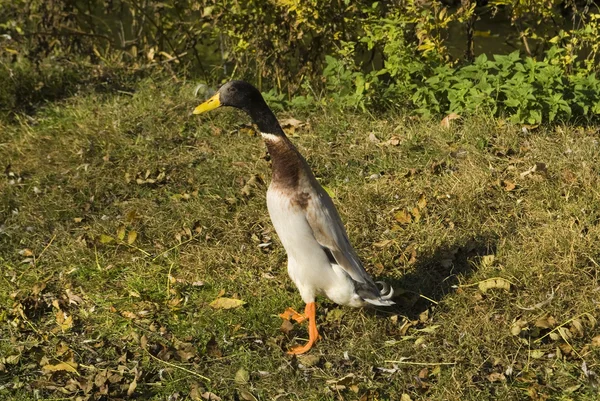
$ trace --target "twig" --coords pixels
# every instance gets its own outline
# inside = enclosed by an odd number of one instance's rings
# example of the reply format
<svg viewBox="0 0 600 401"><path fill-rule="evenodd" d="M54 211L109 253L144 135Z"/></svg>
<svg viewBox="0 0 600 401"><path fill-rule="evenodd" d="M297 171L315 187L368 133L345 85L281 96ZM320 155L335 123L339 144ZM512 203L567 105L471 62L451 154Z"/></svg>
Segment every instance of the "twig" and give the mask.
<svg viewBox="0 0 600 401"><path fill-rule="evenodd" d="M544 335L536 340L534 342L538 343L546 337L548 336L562 327L563 327L579 317L586 315L591 315L589 311L580 314L570 319L569 319L556 327L549 332ZM561 336L562 338L562 333Z"/></svg>
<svg viewBox="0 0 600 401"><path fill-rule="evenodd" d="M431 302L436 305L440 304L436 301L422 294L419 294L419 296Z"/></svg>
<svg viewBox="0 0 600 401"><path fill-rule="evenodd" d="M400 360L385 360L385 363L405 364L409 365L426 366L450 365L455 365L458 363L454 362L435 362L431 363L425 362L416 362Z"/></svg>
<svg viewBox="0 0 600 401"><path fill-rule="evenodd" d="M42 256L45 252L50 246L56 237L57 236L55 233L49 242L42 251L36 259L35 257L34 264L36 264L40 260Z"/></svg>
<svg viewBox="0 0 600 401"><path fill-rule="evenodd" d="M194 236L193 236L187 240L170 248L163 252L158 255L152 259L152 263L153 262L160 257L169 252L173 250L190 242L198 237L198 235Z"/></svg>
<svg viewBox="0 0 600 401"><path fill-rule="evenodd" d="M170 291L170 286L171 272L173 268L174 264L174 262L172 262L169 268L167 279L166 292L166 299L168 302Z"/></svg>

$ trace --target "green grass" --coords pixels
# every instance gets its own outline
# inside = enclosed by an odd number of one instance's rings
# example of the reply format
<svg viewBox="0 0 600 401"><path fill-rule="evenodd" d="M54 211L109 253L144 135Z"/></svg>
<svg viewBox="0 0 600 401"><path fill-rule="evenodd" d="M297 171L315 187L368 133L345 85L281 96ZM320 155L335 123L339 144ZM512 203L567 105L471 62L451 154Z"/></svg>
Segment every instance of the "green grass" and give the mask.
<svg viewBox="0 0 600 401"><path fill-rule="evenodd" d="M200 117L190 115L199 100L192 97L193 84L147 80L132 95L88 93L46 105L35 114L0 123L0 158L5 175L0 179L0 399L120 399L130 397L162 400L177 393L181 399L199 400L209 390L223 399L364 400L447 400L596 400L600 359L599 317L600 149L596 128L558 127L527 132L499 120L469 119L445 130L436 123L415 121L394 114L380 118L323 111L283 114L307 123L290 134L322 183L332 194L358 253L373 276L392 282L399 295L396 309L346 309L321 298L317 309L321 339L307 357L288 357L284 351L307 336L306 327L297 325L286 334L277 315L289 306L304 308L287 274L285 253L270 223L264 199L270 175L267 152L244 114L228 108ZM244 307L217 311L208 304L219 296L246 300ZM486 288L494 277L511 289ZM138 236L128 245L130 231Z"/></svg>

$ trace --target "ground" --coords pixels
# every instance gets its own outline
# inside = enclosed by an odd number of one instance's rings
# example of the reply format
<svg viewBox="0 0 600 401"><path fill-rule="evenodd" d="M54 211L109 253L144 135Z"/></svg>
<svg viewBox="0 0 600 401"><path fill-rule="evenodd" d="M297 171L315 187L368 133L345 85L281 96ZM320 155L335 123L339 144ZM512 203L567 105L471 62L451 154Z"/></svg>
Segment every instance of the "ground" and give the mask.
<svg viewBox="0 0 600 401"><path fill-rule="evenodd" d="M284 322L276 315L288 307L305 307L286 273L286 256L266 212L265 193L270 178L269 159L261 139L244 113L224 108L199 118L190 113L201 99L193 98L193 83L146 80L130 91L87 93L47 104L31 114L0 121L0 160L5 174L0 181L0 399L107 399L374 400L588 400L599 399L600 347L599 311L600 153L597 127L571 125L533 128L511 125L500 119L470 118L450 121L450 127L397 114L374 116L329 110L277 112L278 117L336 203L356 250L374 278L392 283L398 295L396 308L365 309L342 308L322 298L318 301L317 320L322 338L306 356L294 357L284 352L307 337L306 326Z"/></svg>

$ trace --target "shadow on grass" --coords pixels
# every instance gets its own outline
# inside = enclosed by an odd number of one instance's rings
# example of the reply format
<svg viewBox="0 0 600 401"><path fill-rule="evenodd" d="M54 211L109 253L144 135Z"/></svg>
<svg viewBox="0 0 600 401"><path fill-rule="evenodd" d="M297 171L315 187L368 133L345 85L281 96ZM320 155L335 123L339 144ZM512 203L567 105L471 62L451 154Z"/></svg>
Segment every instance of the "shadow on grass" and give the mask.
<svg viewBox="0 0 600 401"><path fill-rule="evenodd" d="M419 315L441 300L450 293L454 291L460 280L469 277L476 269L482 256L496 253L497 237L481 235L468 240L451 244L438 248L433 254L424 255L417 259L413 268L399 279L389 279L385 277L378 278L387 282L392 285L398 295L394 299L397 305L385 309L385 313L399 314L411 319L418 319Z"/></svg>

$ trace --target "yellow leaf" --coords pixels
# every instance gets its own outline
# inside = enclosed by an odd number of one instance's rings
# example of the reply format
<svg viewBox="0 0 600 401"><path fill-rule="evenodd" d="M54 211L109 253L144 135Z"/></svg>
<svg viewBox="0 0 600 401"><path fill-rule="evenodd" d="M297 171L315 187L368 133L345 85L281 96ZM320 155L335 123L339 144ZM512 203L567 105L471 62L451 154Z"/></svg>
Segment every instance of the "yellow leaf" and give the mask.
<svg viewBox="0 0 600 401"><path fill-rule="evenodd" d="M246 302L242 300L230 298L221 297L216 299L209 304L212 307L216 309L230 309L239 307L245 304L246 304Z"/></svg>
<svg viewBox="0 0 600 401"><path fill-rule="evenodd" d="M423 210L427 205L427 201L425 195L423 194L421 194L418 201L417 205L419 209Z"/></svg>
<svg viewBox="0 0 600 401"><path fill-rule="evenodd" d="M386 239L387 240L383 240L375 243L372 245L377 248L383 248L387 246L393 242L392 240Z"/></svg>
<svg viewBox="0 0 600 401"><path fill-rule="evenodd" d="M130 396L133 394L137 386L137 382L135 378L134 379L131 383L130 383L127 391L127 395Z"/></svg>
<svg viewBox="0 0 600 401"><path fill-rule="evenodd" d="M507 191L512 191L516 188L516 184L514 182L506 180L503 181L504 190Z"/></svg>
<svg viewBox="0 0 600 401"><path fill-rule="evenodd" d="M415 208L413 208L411 212L414 218L415 223L416 222L419 222L421 217L421 215L419 210L416 206Z"/></svg>
<svg viewBox="0 0 600 401"><path fill-rule="evenodd" d="M509 281L502 278L493 278L491 279L485 280L478 283L478 287L481 292L485 292L491 289L503 289L509 291L511 286L511 284Z"/></svg>
<svg viewBox="0 0 600 401"><path fill-rule="evenodd" d="M72 316L68 315L64 312L60 310L56 313L55 317L57 323L63 331L69 330L73 325L73 321Z"/></svg>
<svg viewBox="0 0 600 401"><path fill-rule="evenodd" d="M335 198L335 194L332 189L324 185L322 185L322 187L332 199Z"/></svg>
<svg viewBox="0 0 600 401"><path fill-rule="evenodd" d="M124 226L120 226L117 231L117 237L120 241L124 241L123 240L125 236L125 233L126 231Z"/></svg>
<svg viewBox="0 0 600 401"><path fill-rule="evenodd" d="M76 371L77 366L78 366L76 362L62 362L55 365L46 365L42 367L42 370L49 372L64 371L65 371L78 374L77 369Z"/></svg>
<svg viewBox="0 0 600 401"><path fill-rule="evenodd" d="M127 238L127 243L130 245L134 243L137 237L137 232L134 230L133 230L129 232Z"/></svg>
<svg viewBox="0 0 600 401"><path fill-rule="evenodd" d="M110 236L105 234L101 234L100 237L100 243L105 244L107 244L115 240L114 239L114 238Z"/></svg>
<svg viewBox="0 0 600 401"><path fill-rule="evenodd" d="M397 221L402 224L408 224L412 221L412 217L407 211L403 209L396 213L394 216Z"/></svg>
<svg viewBox="0 0 600 401"><path fill-rule="evenodd" d="M455 113L451 113L442 119L440 125L445 128L450 128L450 121L461 118L461 116Z"/></svg>
<svg viewBox="0 0 600 401"><path fill-rule="evenodd" d="M488 255L484 255L481 259L481 266L484 267L488 267L493 265L495 258L496 257L492 254Z"/></svg>

